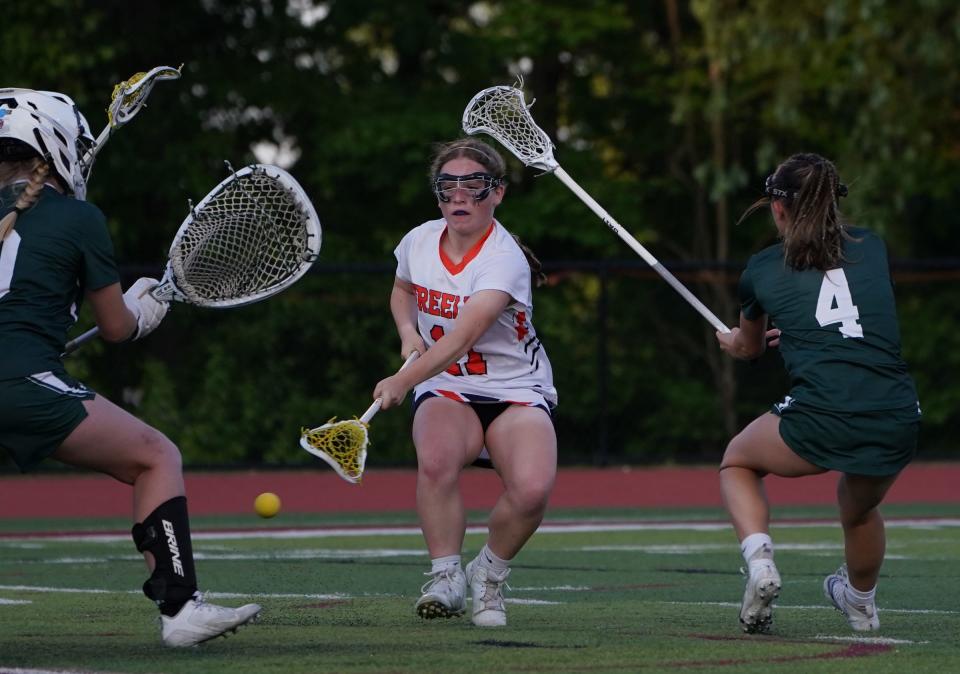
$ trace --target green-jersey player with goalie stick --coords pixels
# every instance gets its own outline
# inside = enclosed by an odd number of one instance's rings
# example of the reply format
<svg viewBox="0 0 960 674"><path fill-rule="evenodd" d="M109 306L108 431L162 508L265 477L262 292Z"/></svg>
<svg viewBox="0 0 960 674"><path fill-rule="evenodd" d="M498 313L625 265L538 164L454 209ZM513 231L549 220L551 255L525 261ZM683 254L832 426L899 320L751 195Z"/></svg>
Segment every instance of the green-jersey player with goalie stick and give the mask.
<svg viewBox="0 0 960 674"><path fill-rule="evenodd" d="M102 336L112 342L143 338L157 327L167 311L167 303L156 301L148 291L159 283L155 279L141 278L122 294L104 215L85 199L86 185L83 158L93 140L86 122L71 99L63 94L22 89L0 89L0 343L0 445L24 472L48 457L66 464L96 470L132 486L134 527L131 534L151 573L142 590L160 607L162 642L170 646L191 646L234 629L256 617L261 608L253 603L236 609L208 604L197 591L180 454L175 445L161 433L67 375L61 359L68 329L75 323L81 300L89 301Z"/></svg>
<svg viewBox="0 0 960 674"><path fill-rule="evenodd" d="M884 523L877 508L901 471L915 456L920 419L917 393L901 354L898 322L885 245L872 231L848 226L842 219L838 200L847 193L832 162L816 154L796 154L784 161L766 181L765 196L746 212L769 205L781 242L752 256L740 280L741 322L730 334L716 333L722 349L737 359L754 359L763 352L768 337L777 343L791 381L790 394L733 438L726 449L720 470L721 490L749 569L739 618L746 632L767 632L772 624L771 604L782 588L769 533L769 508L761 482L764 475L792 477L839 471L838 500L845 545L845 564L823 581L825 597L845 616L852 630L863 632L880 628L874 594L885 551ZM777 327L768 332L768 319Z"/></svg>

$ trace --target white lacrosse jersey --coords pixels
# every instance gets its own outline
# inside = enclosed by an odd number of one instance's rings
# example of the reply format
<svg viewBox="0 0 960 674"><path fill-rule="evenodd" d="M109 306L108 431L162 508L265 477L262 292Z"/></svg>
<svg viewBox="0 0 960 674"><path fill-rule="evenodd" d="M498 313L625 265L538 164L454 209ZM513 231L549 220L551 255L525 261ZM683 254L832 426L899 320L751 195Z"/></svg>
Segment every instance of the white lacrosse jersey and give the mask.
<svg viewBox="0 0 960 674"><path fill-rule="evenodd" d="M485 236L456 264L440 249L441 235L446 231L446 220L439 219L424 223L407 233L394 251L398 261L397 277L413 286L418 312L418 329L428 349L452 329L459 311L472 294L484 290L497 290L507 293L512 299L506 308L466 354L446 370L417 385L414 390L415 399L429 392L463 402L502 402L553 407L558 402L550 362L533 326L531 271L525 255L512 236L499 222L494 221Z"/></svg>

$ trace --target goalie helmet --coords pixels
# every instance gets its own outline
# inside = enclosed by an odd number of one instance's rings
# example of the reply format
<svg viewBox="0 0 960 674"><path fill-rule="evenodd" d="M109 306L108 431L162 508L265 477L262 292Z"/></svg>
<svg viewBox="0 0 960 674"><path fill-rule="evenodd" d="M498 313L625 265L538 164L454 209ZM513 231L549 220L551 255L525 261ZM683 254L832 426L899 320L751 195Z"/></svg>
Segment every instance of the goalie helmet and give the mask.
<svg viewBox="0 0 960 674"><path fill-rule="evenodd" d="M82 165L85 153L95 143L88 124L71 98L61 93L17 88L0 88L0 160L22 160L38 155L44 158L60 178L66 189L78 199L86 199L86 186Z"/></svg>

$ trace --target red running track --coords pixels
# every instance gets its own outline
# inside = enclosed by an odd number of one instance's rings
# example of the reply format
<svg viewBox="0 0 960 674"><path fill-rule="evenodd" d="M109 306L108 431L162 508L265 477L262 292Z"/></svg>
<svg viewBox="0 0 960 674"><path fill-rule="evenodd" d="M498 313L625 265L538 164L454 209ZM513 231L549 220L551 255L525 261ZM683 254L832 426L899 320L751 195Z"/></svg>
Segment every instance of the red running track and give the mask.
<svg viewBox="0 0 960 674"><path fill-rule="evenodd" d="M350 485L328 470L269 472L187 473L186 481L191 513L197 515L250 513L254 498L263 491L273 491L281 497L284 513L355 512L414 510L415 472L408 470L380 470L370 468L361 485ZM600 469L561 468L550 504L551 508L707 507L722 506L716 468L624 468ZM131 510L131 488L101 475L84 473L66 476L0 476L0 519L31 517L128 517ZM887 503L960 503L960 463L919 464L909 465L888 494ZM767 493L773 505L818 505L835 503L836 473L795 479L766 478ZM468 509L489 509L502 490L494 471L469 468L461 478L465 502Z"/></svg>

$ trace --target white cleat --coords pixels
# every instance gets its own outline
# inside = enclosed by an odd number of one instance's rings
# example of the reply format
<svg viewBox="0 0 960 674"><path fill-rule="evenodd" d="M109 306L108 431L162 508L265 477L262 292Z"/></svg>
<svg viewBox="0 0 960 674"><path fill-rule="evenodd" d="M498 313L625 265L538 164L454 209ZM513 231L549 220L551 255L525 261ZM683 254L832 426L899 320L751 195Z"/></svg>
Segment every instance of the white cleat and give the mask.
<svg viewBox="0 0 960 674"><path fill-rule="evenodd" d="M255 620L262 610L259 604L249 604L236 608L225 607L205 602L202 595L198 594L194 598L188 601L174 617L161 616L161 634L164 645L172 647L189 647L220 636L225 636L227 632L236 632L237 628Z"/></svg>
<svg viewBox="0 0 960 674"><path fill-rule="evenodd" d="M849 625L854 631L863 632L878 630L880 626L877 608L874 601L867 605L856 605L848 600L846 590L849 585L849 580L846 563L839 568L837 572L826 577L823 584L824 593L827 599L831 601L834 607L845 616Z"/></svg>
<svg viewBox="0 0 960 674"><path fill-rule="evenodd" d="M772 603L779 595L782 585L779 573L772 559L765 559L750 565L749 574L747 579L739 617L744 633L769 633L771 628L773 619L772 610Z"/></svg>
<svg viewBox="0 0 960 674"><path fill-rule="evenodd" d="M510 569L497 576L493 570L479 564L474 560L467 565L466 571L467 579L470 585L472 598L472 621L475 625L485 627L505 626L507 622L502 591Z"/></svg>
<svg viewBox="0 0 960 674"><path fill-rule="evenodd" d="M421 589L422 595L416 603L415 608L418 615L423 619L448 618L462 615L465 611L466 605L466 578L463 571L458 567L439 570L425 573L432 578L425 583Z"/></svg>

